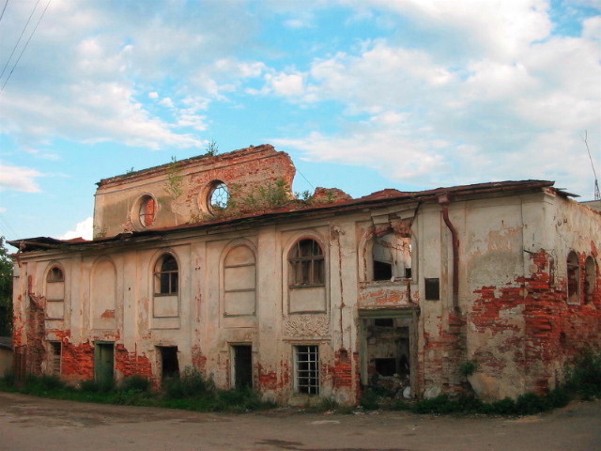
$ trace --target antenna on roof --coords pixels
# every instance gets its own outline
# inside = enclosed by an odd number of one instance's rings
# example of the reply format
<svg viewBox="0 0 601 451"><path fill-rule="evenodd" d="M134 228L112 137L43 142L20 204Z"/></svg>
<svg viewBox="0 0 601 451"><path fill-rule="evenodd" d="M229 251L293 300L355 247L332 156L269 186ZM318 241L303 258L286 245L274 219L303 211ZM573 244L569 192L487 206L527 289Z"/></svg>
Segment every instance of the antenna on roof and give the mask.
<svg viewBox="0 0 601 451"><path fill-rule="evenodd" d="M598 181L593 161L588 143L587 138L587 130L585 130L583 139L586 147L591 164L592 169L594 177L594 200L601 200L601 195Z"/></svg>

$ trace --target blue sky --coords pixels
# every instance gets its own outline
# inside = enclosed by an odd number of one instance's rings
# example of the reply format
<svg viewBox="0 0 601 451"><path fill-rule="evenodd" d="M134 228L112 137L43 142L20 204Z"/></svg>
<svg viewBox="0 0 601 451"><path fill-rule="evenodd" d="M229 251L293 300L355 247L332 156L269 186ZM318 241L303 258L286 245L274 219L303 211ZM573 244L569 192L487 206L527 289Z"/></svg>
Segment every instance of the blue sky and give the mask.
<svg viewBox="0 0 601 451"><path fill-rule="evenodd" d="M584 141L585 132L596 171L601 177L601 1L597 0L326 0L200 1L0 0L0 10L7 5L0 23L0 85L0 189L0 234L9 239L43 236L61 237L90 236L96 183L99 179L205 153L208 143L215 140L221 153L267 142L290 154L298 167L294 190L301 192L318 186L337 187L356 197L385 188L415 190L499 180L554 179L557 186L592 200L594 177Z"/></svg>

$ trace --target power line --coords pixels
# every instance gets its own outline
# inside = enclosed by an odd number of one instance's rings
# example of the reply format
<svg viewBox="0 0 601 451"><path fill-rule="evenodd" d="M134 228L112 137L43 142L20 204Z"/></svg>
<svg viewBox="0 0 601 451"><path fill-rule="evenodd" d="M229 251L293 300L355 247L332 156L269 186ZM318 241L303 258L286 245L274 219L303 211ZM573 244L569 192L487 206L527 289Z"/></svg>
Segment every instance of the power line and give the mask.
<svg viewBox="0 0 601 451"><path fill-rule="evenodd" d="M7 220L8 219L4 218L2 214L0 214L0 229L3 233L0 234L1 235L5 237L10 233L13 237L17 238L18 236L17 234L10 224Z"/></svg>
<svg viewBox="0 0 601 451"><path fill-rule="evenodd" d="M594 177L594 200L601 200L601 195L598 182L597 176L594 165L592 157L588 143L588 137L587 130L585 130L583 140L585 144L587 150L591 165Z"/></svg>
<svg viewBox="0 0 601 451"><path fill-rule="evenodd" d="M38 5L41 0L38 0L35 5L25 25L22 30L18 40L13 48L13 49L0 74L0 79L1 79L5 72L20 42L27 28L32 17L36 10Z"/></svg>
<svg viewBox="0 0 601 451"><path fill-rule="evenodd" d="M0 14L0 21L1 21L3 17L8 4L8 1L10 0L6 0L5 3L5 4L1 13Z"/></svg>
<svg viewBox="0 0 601 451"><path fill-rule="evenodd" d="M2 93L5 87L12 75L23 54L28 46L39 25L47 10L52 0L48 0L48 2L45 8L39 18L33 30L25 44L18 58L15 62L7 78L1 88L0 93ZM38 4L39 2L41 0L38 0ZM37 7L37 2L36 5Z"/></svg>

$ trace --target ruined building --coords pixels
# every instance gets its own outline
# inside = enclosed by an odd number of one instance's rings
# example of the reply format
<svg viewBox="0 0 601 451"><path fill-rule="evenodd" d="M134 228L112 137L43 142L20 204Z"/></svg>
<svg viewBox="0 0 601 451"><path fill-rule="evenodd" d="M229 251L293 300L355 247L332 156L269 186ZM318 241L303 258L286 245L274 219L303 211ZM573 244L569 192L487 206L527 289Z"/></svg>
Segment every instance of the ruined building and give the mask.
<svg viewBox="0 0 601 451"><path fill-rule="evenodd" d="M289 156L266 144L221 155L206 155L101 180L95 196L94 239L64 241L43 237L15 240L14 343L17 370L33 374L55 374L68 381L120 379L134 375L147 376L155 386L190 367L198 370L221 388L252 386L266 399L293 404L326 397L347 404L356 403L364 387L381 383L408 396L426 397L473 388L483 399L514 397L527 391L543 392L563 381L565 364L586 346L601 348L601 214L570 199L571 195L542 180L497 182L413 192L388 189L355 199L338 190L318 188L313 195L298 200L290 189L296 171Z"/></svg>

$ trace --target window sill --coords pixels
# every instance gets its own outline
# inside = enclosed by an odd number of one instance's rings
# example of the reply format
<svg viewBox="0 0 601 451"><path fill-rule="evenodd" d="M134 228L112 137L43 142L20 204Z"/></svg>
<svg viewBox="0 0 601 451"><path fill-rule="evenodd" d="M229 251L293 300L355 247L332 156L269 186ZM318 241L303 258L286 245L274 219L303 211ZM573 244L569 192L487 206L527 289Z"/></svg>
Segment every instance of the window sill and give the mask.
<svg viewBox="0 0 601 451"><path fill-rule="evenodd" d="M289 289L296 289L315 288L321 288L325 287L325 284L305 284L301 285L289 285Z"/></svg>

